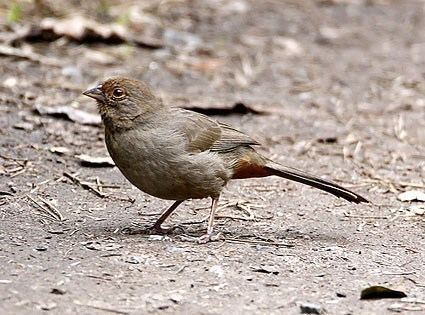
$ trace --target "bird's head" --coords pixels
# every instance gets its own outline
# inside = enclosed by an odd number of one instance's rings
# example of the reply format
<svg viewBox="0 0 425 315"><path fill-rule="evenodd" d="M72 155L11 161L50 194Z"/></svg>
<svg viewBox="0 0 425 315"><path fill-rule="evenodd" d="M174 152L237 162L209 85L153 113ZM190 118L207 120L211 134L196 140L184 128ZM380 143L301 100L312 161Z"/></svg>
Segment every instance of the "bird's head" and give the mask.
<svg viewBox="0 0 425 315"><path fill-rule="evenodd" d="M105 124L115 124L122 123L126 121L131 121L139 117L143 118L143 115L147 115L154 112L163 106L162 101L153 94L147 84L143 82L134 79L122 77L115 77L106 80L91 89L84 91L83 94L96 100L97 102L99 111Z"/></svg>

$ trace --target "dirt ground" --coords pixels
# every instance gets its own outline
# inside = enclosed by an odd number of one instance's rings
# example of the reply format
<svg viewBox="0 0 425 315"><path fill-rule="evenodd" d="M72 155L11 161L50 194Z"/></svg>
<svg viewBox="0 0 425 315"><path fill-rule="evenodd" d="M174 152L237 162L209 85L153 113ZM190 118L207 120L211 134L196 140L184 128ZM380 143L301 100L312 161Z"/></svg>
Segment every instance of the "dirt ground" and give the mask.
<svg viewBox="0 0 425 315"><path fill-rule="evenodd" d="M282 1L219 0L215 1L144 1L127 3L115 1L70 2L52 1L23 2L12 10L9 2L1 3L1 45L18 49L12 52L0 51L0 299L0 314L229 314L300 314L306 303L314 303L313 312L333 314L425 314L424 228L423 202L403 202L397 199L402 191L425 191L425 3L421 1L360 0ZM133 234L150 225L170 202L148 196L130 185L115 167L82 163L78 156L107 157L102 126L67 117L42 114L35 109L64 107L96 114L96 103L80 94L103 78L120 73L147 81L167 103L205 111L247 133L265 145L258 150L276 161L330 178L367 197L373 204L354 205L314 189L275 177L231 182L223 193L216 225L225 239L201 245L192 240L204 233L210 200L186 201L166 224L181 227L168 236ZM11 41L21 27L39 23L47 16L65 19L70 15L84 14L106 25L117 22L131 34L158 41L158 47L76 41L63 36L45 42ZM375 284L405 292L407 299L360 300L360 291ZM245 105L249 113L242 113L232 108L237 102Z"/></svg>

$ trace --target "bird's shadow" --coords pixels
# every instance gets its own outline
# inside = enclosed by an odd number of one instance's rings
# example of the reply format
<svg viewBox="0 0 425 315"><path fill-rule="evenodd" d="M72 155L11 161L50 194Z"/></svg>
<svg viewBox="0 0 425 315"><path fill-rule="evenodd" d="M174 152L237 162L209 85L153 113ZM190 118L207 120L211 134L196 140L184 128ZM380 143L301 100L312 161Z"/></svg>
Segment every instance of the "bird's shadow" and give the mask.
<svg viewBox="0 0 425 315"><path fill-rule="evenodd" d="M126 222L122 221L118 222L102 221L100 222L92 222L80 227L74 237L79 234L86 236L89 235L93 238L97 238L112 237L122 239L142 238L154 235L160 235L167 236L173 240L178 241L187 238L198 238L206 234L205 222L187 222L178 224L174 226L165 226L163 231L152 230L153 222L134 223L130 225ZM327 243L345 243L346 239L343 235L337 235L332 231L325 230L302 231L295 228L279 229L270 228L263 230L257 228L255 231L247 230L245 225L244 227L227 226L218 222L215 226L215 231L220 232L222 240L241 241L245 241L249 240L263 242L264 244L276 242L292 242L296 244L306 243L314 241L319 241Z"/></svg>

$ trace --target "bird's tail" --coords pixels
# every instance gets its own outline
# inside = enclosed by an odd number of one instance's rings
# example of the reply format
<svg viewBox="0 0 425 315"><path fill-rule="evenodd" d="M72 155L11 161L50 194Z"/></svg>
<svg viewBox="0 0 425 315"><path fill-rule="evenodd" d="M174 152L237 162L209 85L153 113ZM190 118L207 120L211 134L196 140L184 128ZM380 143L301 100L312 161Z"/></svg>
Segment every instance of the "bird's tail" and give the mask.
<svg viewBox="0 0 425 315"><path fill-rule="evenodd" d="M359 203L363 202L368 203L370 202L363 197L347 189L332 182L325 180L313 175L304 172L297 169L281 165L272 161L268 160L266 163L265 168L269 175L275 175L284 178L302 183L322 190L332 194L337 197L342 198L350 202Z"/></svg>

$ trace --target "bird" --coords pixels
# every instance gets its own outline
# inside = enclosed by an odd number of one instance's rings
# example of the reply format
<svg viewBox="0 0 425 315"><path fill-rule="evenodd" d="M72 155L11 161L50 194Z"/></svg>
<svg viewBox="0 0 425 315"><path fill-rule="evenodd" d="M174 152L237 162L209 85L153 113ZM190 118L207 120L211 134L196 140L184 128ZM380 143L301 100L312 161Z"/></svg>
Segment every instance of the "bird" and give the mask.
<svg viewBox="0 0 425 315"><path fill-rule="evenodd" d="M87 96L96 100L98 109L104 125L106 147L111 157L126 179L140 190L154 197L175 201L172 205L162 213L150 230L161 233L167 231L161 227L164 222L178 207L184 200L193 199L212 198L206 233L198 240L203 243L213 240L215 235L213 229L215 213L222 190L230 180L267 177L274 175L316 188L353 203L369 203L366 198L333 182L294 168L277 163L257 152L255 148L260 144L250 136L224 123L220 122L200 113L167 105L152 90L146 83L135 79L117 76L107 79L96 86L83 92Z"/></svg>

